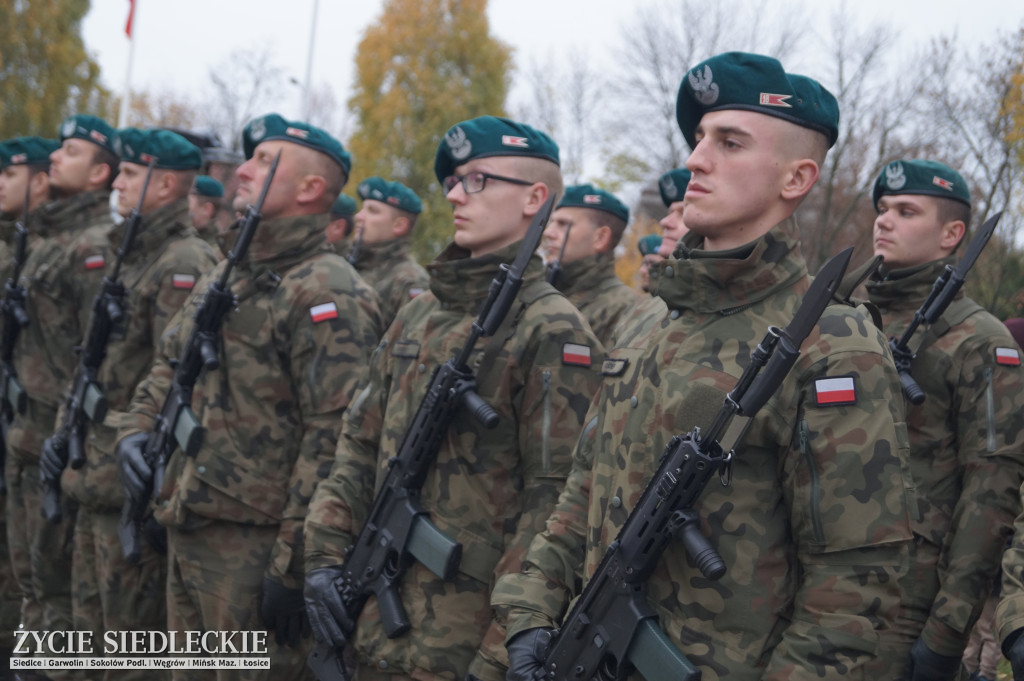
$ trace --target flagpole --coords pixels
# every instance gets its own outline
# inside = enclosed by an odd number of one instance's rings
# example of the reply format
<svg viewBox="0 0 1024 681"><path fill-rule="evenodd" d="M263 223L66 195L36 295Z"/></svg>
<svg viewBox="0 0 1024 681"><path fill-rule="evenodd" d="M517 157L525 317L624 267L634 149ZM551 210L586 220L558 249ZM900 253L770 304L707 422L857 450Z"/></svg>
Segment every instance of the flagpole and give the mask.
<svg viewBox="0 0 1024 681"><path fill-rule="evenodd" d="M141 0L129 0L131 5L128 23L126 27L129 43L129 48L123 94L120 107L117 124L119 128L127 127L131 95L131 80L135 49L134 32L134 24L137 17L138 5L141 4Z"/></svg>
<svg viewBox="0 0 1024 681"><path fill-rule="evenodd" d="M303 120L308 123L310 118L311 110L311 76L314 53L314 48L318 10L318 0L313 0L313 12L311 25L304 87Z"/></svg>

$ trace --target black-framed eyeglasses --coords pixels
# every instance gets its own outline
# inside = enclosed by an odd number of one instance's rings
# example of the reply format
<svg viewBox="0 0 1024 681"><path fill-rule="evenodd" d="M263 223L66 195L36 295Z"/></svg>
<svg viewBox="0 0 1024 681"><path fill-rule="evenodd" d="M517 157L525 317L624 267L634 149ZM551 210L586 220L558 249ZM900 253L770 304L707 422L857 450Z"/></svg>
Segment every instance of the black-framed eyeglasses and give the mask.
<svg viewBox="0 0 1024 681"><path fill-rule="evenodd" d="M461 176L452 175L445 178L442 184L445 194L449 193L457 184L461 183L465 192L469 194L481 192L485 188L487 180L492 179L519 185L528 186L533 184L533 182L493 174L480 171L474 171Z"/></svg>

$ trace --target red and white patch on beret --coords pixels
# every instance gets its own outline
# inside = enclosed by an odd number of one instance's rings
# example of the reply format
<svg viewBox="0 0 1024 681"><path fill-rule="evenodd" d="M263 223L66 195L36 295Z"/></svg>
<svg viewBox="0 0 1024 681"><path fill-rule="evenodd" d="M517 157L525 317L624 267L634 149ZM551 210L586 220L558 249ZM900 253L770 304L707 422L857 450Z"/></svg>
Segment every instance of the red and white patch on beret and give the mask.
<svg viewBox="0 0 1024 681"><path fill-rule="evenodd" d="M584 203L593 204L601 204L601 195L584 195L583 199Z"/></svg>
<svg viewBox="0 0 1024 681"><path fill-rule="evenodd" d="M98 131L94 130L90 130L89 134L90 138L102 145L105 145L107 142L107 136Z"/></svg>
<svg viewBox="0 0 1024 681"><path fill-rule="evenodd" d="M953 191L953 182L945 179L938 176L933 176L933 184L937 186L946 190Z"/></svg>
<svg viewBox="0 0 1024 681"><path fill-rule="evenodd" d="M146 164L148 164L159 159L150 154L144 153L140 153L139 157L141 161L142 161Z"/></svg>
<svg viewBox="0 0 1024 681"><path fill-rule="evenodd" d="M26 153L22 153L20 154L16 154L11 156L11 164L19 164L26 163L28 158Z"/></svg>
<svg viewBox="0 0 1024 681"><path fill-rule="evenodd" d="M856 403L856 395L855 382L852 376L817 379L815 385L816 404L820 406L837 405L848 405Z"/></svg>
<svg viewBox="0 0 1024 681"><path fill-rule="evenodd" d="M503 135L502 138L502 144L506 146L511 146L524 148L528 148L529 144L527 138L519 136Z"/></svg>
<svg viewBox="0 0 1024 681"><path fill-rule="evenodd" d="M84 261L85 270L90 270L101 269L105 267L105 258L101 253L96 255L88 256Z"/></svg>
<svg viewBox="0 0 1024 681"><path fill-rule="evenodd" d="M995 357L997 364L1008 366L1021 366L1020 351L1016 348L1011 348L997 347L995 350Z"/></svg>
<svg viewBox="0 0 1024 681"><path fill-rule="evenodd" d="M792 97L792 95L784 94L764 93L760 93L759 100L759 104L766 106L773 106L787 108L792 108L792 105L785 101Z"/></svg>
<svg viewBox="0 0 1024 681"><path fill-rule="evenodd" d="M172 284L173 288L177 289L190 290L194 287L196 279L194 275L189 274L175 273L172 277Z"/></svg>
<svg viewBox="0 0 1024 681"><path fill-rule="evenodd" d="M327 320L338 318L339 314L335 303L333 301L310 307L310 314L313 322L316 323Z"/></svg>
<svg viewBox="0 0 1024 681"><path fill-rule="evenodd" d="M565 343L563 346L563 357L562 355L563 364L576 366L591 367L591 347L586 345L573 343Z"/></svg>
<svg viewBox="0 0 1024 681"><path fill-rule="evenodd" d="M293 127L287 127L285 131L287 135L298 138L303 139L307 139L309 135L309 131Z"/></svg>

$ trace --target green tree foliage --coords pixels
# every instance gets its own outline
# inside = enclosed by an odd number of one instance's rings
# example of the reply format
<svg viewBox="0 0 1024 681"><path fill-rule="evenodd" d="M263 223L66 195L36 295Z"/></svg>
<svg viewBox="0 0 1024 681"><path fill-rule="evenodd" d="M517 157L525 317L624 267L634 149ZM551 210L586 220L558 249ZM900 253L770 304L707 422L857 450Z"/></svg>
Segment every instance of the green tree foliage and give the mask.
<svg viewBox="0 0 1024 681"><path fill-rule="evenodd" d="M509 83L511 49L491 35L486 14L487 0L386 0L379 20L368 28L356 52L357 83L349 103L357 121L349 146L353 156L352 188L363 178L376 175L405 183L423 199L424 207L413 236L414 253L422 261L430 260L450 238L452 230L450 209L433 174L433 157L442 136L452 124L481 115L501 115Z"/></svg>
<svg viewBox="0 0 1024 681"><path fill-rule="evenodd" d="M0 138L31 134L56 137L61 120L71 113L92 113L105 116L109 95L99 84L100 69L95 60L86 52L80 32L82 20L90 8L90 0L0 0Z"/></svg>

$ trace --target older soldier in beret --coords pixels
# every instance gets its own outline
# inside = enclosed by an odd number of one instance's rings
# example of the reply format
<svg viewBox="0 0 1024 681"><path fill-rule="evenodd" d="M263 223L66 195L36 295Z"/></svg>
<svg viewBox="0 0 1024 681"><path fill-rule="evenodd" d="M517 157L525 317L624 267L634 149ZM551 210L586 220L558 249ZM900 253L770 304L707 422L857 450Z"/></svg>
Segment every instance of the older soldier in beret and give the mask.
<svg viewBox="0 0 1024 681"><path fill-rule="evenodd" d="M543 246L549 266L548 278L584 315L598 339L607 346L617 323L638 303L636 294L617 277L614 268L614 250L620 241L629 219L629 209L611 193L588 184L569 186L552 215L545 232Z"/></svg>
<svg viewBox="0 0 1024 681"><path fill-rule="evenodd" d="M426 289L429 279L426 271L412 257L410 251L410 238L422 206L421 200L413 191L399 182L372 177L360 183L356 191L362 200L362 209L354 215L354 233L347 257L361 275L377 291L386 325L390 325L399 309Z"/></svg>
<svg viewBox="0 0 1024 681"><path fill-rule="evenodd" d="M355 200L345 194L340 194L332 206L330 213L330 221L326 229L327 243L336 244L335 248L342 252L342 243L353 232L354 216L358 210Z"/></svg>
<svg viewBox="0 0 1024 681"><path fill-rule="evenodd" d="M14 367L28 397L26 412L16 415L7 439L8 523L12 557L18 574L31 573L30 583L25 585L23 620L26 630L73 630L71 599L71 535L75 517L70 507L60 524L45 523L41 509L38 468L43 440L53 432L57 411L77 364L75 349L84 334L92 301L101 283L109 247L108 233L113 225L109 209L110 188L119 160L113 146L115 129L98 117L77 114L66 119L60 127L61 145L50 154L50 190L55 199L41 207L32 223L33 246L22 271L22 283L27 290L26 309L32 323L23 328L14 351ZM51 669L49 676L63 679L67 673Z"/></svg>
<svg viewBox="0 0 1024 681"><path fill-rule="evenodd" d="M227 284L238 297L238 307L228 313L218 339L219 369L201 374L190 403L205 432L194 458L176 449L168 463L154 517L168 529L168 628L179 633L188 630L225 631L266 629L271 668L246 672L245 679L306 679L305 660L310 644L302 594L304 545L302 527L308 503L319 480L329 472L341 419L365 373L382 329L375 294L325 240L329 209L347 180L351 158L338 141L319 128L270 113L251 121L242 132L246 161L236 170L240 183L233 209L240 211L258 199L275 157L281 158L262 207L262 220L242 262L232 271ZM119 434L118 454L127 494L145 500L153 472L140 453L166 397L173 374L171 361L180 356L193 327L195 312L209 286L223 275L225 261L199 279L164 337L152 369L138 387ZM236 670L174 671L175 679L239 679ZM233 246L239 232L237 223L223 236L225 250Z"/></svg>
<svg viewBox="0 0 1024 681"><path fill-rule="evenodd" d="M540 678L544 645L579 586L594 570L639 497L670 437L708 424L770 326L789 324L810 283L792 213L817 181L820 166L839 129L836 99L814 80L786 72L776 59L745 53L724 53L697 65L682 79L676 117L693 152L685 165L693 173L685 194L684 220L690 231L651 283L671 312L655 324L642 324L624 334L606 362L605 383L591 410L594 436L583 440L555 513L530 548L522 571L501 576L491 602L507 618L512 681ZM905 567L909 528L902 471L906 444L899 406L899 380L882 336L859 310L843 305L829 307L803 346L798 362L736 444L729 486L712 482L694 504L703 532L724 560L728 572L715 583L703 577L680 542L670 542L646 584L647 598L668 638L702 672L704 680L868 678L868 669L884 669L877 678L892 678L896 657L881 661L880 635L894 622L901 601L895 579ZM837 378L851 390L834 394Z"/></svg>
<svg viewBox="0 0 1024 681"><path fill-rule="evenodd" d="M116 530L125 497L115 457L115 437L137 384L146 376L154 358L155 346L199 278L218 262L212 248L202 240L188 222L188 194L202 162L200 150L178 134L164 130L120 129L114 145L122 157L114 187L118 192L117 211L125 218L141 204L141 222L121 265L118 281L126 287L124 306L127 318L120 333L112 335L97 377L109 409L102 423L90 423L85 441L85 465L77 470L67 467L50 439L44 444L41 465L44 482L58 481L64 495L78 503L73 552L75 570L72 591L75 631L91 631L98 642L106 631L166 630L166 544L163 528L151 521L138 564L126 563ZM152 678L153 670L111 670L103 678ZM125 222L109 232L112 252L123 244ZM142 195L150 162L154 169Z"/></svg>
<svg viewBox="0 0 1024 681"><path fill-rule="evenodd" d="M478 392L501 416L497 427L489 431L466 413L458 414L423 484L421 500L433 523L464 547L459 570L451 582L441 580L420 563L412 564L401 581L401 598L412 628L398 639L388 639L375 599L370 599L357 622L334 619L342 603L333 582L384 475L429 384L432 369L463 345L499 268L513 259L533 218L548 197L562 192L557 146L546 134L508 119L486 116L456 124L445 133L435 156L435 173L453 207L454 240L428 267L431 288L400 310L373 359L368 383L356 406L345 415L334 470L318 489L307 519L307 601L316 638L334 646L349 645L357 658L359 679L464 679L467 673L492 681L504 678L503 629L490 618L489 591L497 575L518 571L529 540L540 531L568 471L571 448L580 431L587 403L597 386L598 342L577 310L545 280L541 258L531 258L517 302L501 330L476 347Z"/></svg>
<svg viewBox="0 0 1024 681"><path fill-rule="evenodd" d="M192 226L204 240L214 248L215 252L219 253L219 246L217 242L217 236L219 232L218 216L224 196L224 188L221 182L207 175L197 175L188 195L188 213Z"/></svg>
<svg viewBox="0 0 1024 681"><path fill-rule="evenodd" d="M30 136L10 139L0 144L0 215L7 216L0 234L0 280L6 282L13 255L14 227L28 212L30 221L33 212L49 200L50 192L49 174L50 160L49 156L59 145L58 141Z"/></svg>

